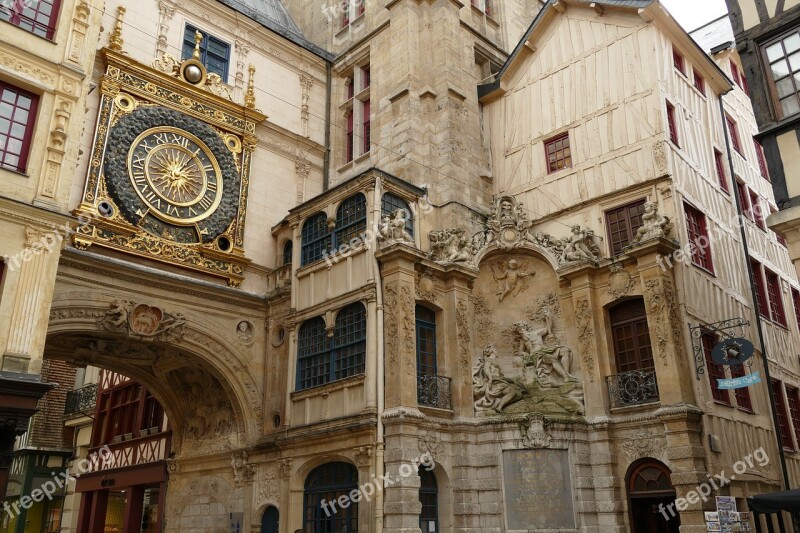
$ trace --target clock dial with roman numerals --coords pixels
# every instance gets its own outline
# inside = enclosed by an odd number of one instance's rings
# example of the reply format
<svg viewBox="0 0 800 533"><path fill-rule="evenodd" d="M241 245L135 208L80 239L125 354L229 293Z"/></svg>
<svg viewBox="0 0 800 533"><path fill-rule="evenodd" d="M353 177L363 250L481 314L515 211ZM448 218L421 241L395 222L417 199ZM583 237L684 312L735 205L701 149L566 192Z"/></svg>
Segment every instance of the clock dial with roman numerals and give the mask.
<svg viewBox="0 0 800 533"><path fill-rule="evenodd" d="M182 244L212 243L217 237L230 230L239 210L241 179L234 155L223 140L220 133L208 124L178 111L159 106L141 106L120 118L109 132L103 164L105 182L108 194L125 220L155 236Z"/></svg>
<svg viewBox="0 0 800 533"><path fill-rule="evenodd" d="M222 198L221 173L214 155L203 141L190 133L170 127L157 127L145 131L136 138L129 152L129 176L138 195L148 208L151 214L164 221L175 224L192 224L203 220L218 206Z"/></svg>

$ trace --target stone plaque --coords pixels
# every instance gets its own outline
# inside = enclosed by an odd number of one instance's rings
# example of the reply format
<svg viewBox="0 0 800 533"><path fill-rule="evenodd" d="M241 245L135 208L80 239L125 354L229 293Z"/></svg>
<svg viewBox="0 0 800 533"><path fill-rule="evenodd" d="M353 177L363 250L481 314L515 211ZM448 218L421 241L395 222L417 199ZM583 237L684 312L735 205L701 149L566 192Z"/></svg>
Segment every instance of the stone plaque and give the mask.
<svg viewBox="0 0 800 533"><path fill-rule="evenodd" d="M509 530L568 529L575 529L575 522L568 450L533 449L531 450L508 450L503 452L503 466L507 525Z"/></svg>

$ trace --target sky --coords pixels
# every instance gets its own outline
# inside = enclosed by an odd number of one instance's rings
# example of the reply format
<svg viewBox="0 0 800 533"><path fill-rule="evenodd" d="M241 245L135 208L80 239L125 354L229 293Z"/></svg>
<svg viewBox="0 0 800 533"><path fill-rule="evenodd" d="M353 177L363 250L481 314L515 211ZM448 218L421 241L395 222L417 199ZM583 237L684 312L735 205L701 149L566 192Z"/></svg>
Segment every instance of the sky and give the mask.
<svg viewBox="0 0 800 533"><path fill-rule="evenodd" d="M727 8L724 0L661 0L662 4L667 8L672 15L687 31L691 31L727 13Z"/></svg>

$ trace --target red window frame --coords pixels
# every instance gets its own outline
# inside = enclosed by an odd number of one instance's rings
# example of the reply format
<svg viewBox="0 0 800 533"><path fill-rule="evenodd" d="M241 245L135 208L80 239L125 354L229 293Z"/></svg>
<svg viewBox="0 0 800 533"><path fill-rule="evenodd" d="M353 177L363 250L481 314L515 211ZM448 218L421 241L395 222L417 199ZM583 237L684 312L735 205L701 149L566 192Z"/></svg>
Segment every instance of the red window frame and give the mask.
<svg viewBox="0 0 800 533"><path fill-rule="evenodd" d="M796 321L796 325L800 331L800 292L792 286L791 291L793 304L793 308Z"/></svg>
<svg viewBox="0 0 800 533"><path fill-rule="evenodd" d="M343 3L344 9L342 16L340 29L344 29L345 27L349 26L350 22L350 5L349 1Z"/></svg>
<svg viewBox="0 0 800 533"><path fill-rule="evenodd" d="M736 180L736 185L738 193L738 200L740 209L743 215L747 218L752 221L754 216L750 207L750 195L749 190L743 182Z"/></svg>
<svg viewBox="0 0 800 533"><path fill-rule="evenodd" d="M371 133L370 126L371 111L370 100L365 100L363 106L363 111L364 121L362 129L363 129L363 152L366 153L370 151L370 137Z"/></svg>
<svg viewBox="0 0 800 533"><path fill-rule="evenodd" d="M362 69L362 77L363 85L362 90L370 87L371 80L371 76L370 65L365 65Z"/></svg>
<svg viewBox="0 0 800 533"><path fill-rule="evenodd" d="M719 180L720 188L725 192L729 194L730 192L724 168L724 164L723 155L721 151L714 149L714 159L717 176Z"/></svg>
<svg viewBox="0 0 800 533"><path fill-rule="evenodd" d="M642 216L644 212L645 199L613 209L606 212L606 224L611 252L613 256L619 255L635 236L638 229L642 224Z"/></svg>
<svg viewBox="0 0 800 533"><path fill-rule="evenodd" d="M21 13L16 20L12 21L10 10L0 10L0 19L31 33L52 41L54 36L58 20L60 9L61 0L39 0L25 6Z"/></svg>
<svg viewBox="0 0 800 533"><path fill-rule="evenodd" d="M701 94L706 95L705 85L705 81L701 74L695 69L693 72L693 76L694 86Z"/></svg>
<svg viewBox="0 0 800 533"><path fill-rule="evenodd" d="M684 203L684 208L686 216L688 239L693 246L690 246L693 264L713 274L714 273L713 260L711 250L711 243L709 238L706 217L702 212L696 209L688 203ZM708 246L705 248L696 244L701 237L705 237Z"/></svg>
<svg viewBox="0 0 800 533"><path fill-rule="evenodd" d="M736 64L731 59L730 64L732 77L737 86L742 87L741 77L740 72Z"/></svg>
<svg viewBox="0 0 800 533"><path fill-rule="evenodd" d="M784 327L788 326L787 324L784 305L782 299L780 278L777 274L764 267L767 291L770 307L770 312L772 321Z"/></svg>
<svg viewBox="0 0 800 533"><path fill-rule="evenodd" d="M667 100L666 105L668 126L670 139L676 146L680 147L675 118L675 106L668 101Z"/></svg>
<svg viewBox="0 0 800 533"><path fill-rule="evenodd" d="M352 110L347 113L346 147L346 162L351 162L353 159L354 135L354 118Z"/></svg>
<svg viewBox="0 0 800 533"><path fill-rule="evenodd" d="M719 389L719 384L717 380L726 378L724 366L714 362L711 355L714 347L717 343L717 339L715 335L709 332L704 332L701 336L701 341L708 371L708 376L714 402L729 406L732 406L730 395L728 389Z"/></svg>
<svg viewBox="0 0 800 533"><path fill-rule="evenodd" d="M750 260L753 273L754 283L756 294L758 311L759 315L768 319L770 318L769 311L769 305L767 299L767 294L762 271L761 264L757 261L751 258Z"/></svg>
<svg viewBox="0 0 800 533"><path fill-rule="evenodd" d="M762 212L761 202L756 192L750 190L749 193L750 206L750 210L753 219L757 226L762 230L766 231L766 224Z"/></svg>
<svg viewBox="0 0 800 533"><path fill-rule="evenodd" d="M5 129L0 130L0 135L3 139L0 143L0 168L22 173L28 171L28 164L39 100L39 96L0 80L0 121L8 121ZM22 104L22 99L28 100L27 104ZM10 162L16 157L16 163Z"/></svg>
<svg viewBox="0 0 800 533"><path fill-rule="evenodd" d="M354 94L354 79L351 75L350 77L346 78L346 90L347 98L345 99L349 100L353 98Z"/></svg>
<svg viewBox="0 0 800 533"><path fill-rule="evenodd" d="M673 47L672 51L673 57L673 65L682 75L686 76L685 64L685 60L683 55Z"/></svg>
<svg viewBox="0 0 800 533"><path fill-rule="evenodd" d="M544 144L545 155L549 174L568 168L572 168L571 145L570 147L569 132L564 133L546 140Z"/></svg>
<svg viewBox="0 0 800 533"><path fill-rule="evenodd" d="M363 15L365 11L365 0L358 0L357 17Z"/></svg>
<svg viewBox="0 0 800 533"><path fill-rule="evenodd" d="M790 429L788 416L782 390L781 382L777 380L771 380L772 389L775 401L776 413L781 433L781 438L782 444L785 450L790 451L794 451L794 446Z"/></svg>
<svg viewBox="0 0 800 533"><path fill-rule="evenodd" d="M730 116L726 114L726 122L730 136L732 145L736 152L740 154L743 158L745 157L743 153L740 139L738 131L737 124Z"/></svg>
<svg viewBox="0 0 800 533"><path fill-rule="evenodd" d="M734 389L734 394L737 406L741 410L752 413L753 411L752 402L749 387L741 387L743 388ZM736 378L743 377L747 374L744 365L734 365L729 367L731 372L731 377Z"/></svg>
<svg viewBox="0 0 800 533"><path fill-rule="evenodd" d="M796 439L800 440L800 390L794 387L786 386L786 392L788 403L790 416Z"/></svg>
<svg viewBox="0 0 800 533"><path fill-rule="evenodd" d="M621 303L610 310L610 319L617 374L632 371L648 371L653 369L655 365L649 333L649 329L646 310L642 299L638 298Z"/></svg>
<svg viewBox="0 0 800 533"><path fill-rule="evenodd" d="M764 150L762 145L754 138L753 141L761 175L766 180L770 181L770 178L766 160Z"/></svg>

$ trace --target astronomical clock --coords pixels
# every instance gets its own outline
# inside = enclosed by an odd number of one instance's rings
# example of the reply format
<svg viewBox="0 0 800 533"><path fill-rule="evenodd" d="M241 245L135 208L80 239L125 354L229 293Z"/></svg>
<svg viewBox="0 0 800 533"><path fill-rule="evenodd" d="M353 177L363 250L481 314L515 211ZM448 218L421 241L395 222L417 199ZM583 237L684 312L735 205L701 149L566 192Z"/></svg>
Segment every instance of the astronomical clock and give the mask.
<svg viewBox="0 0 800 533"><path fill-rule="evenodd" d="M243 105L234 103L218 76L207 73L196 48L195 56L181 62L167 55L160 58L151 67L135 62L121 51L121 38L112 36L111 45L102 51L107 69L101 81L102 93L91 160L82 203L75 213L91 223L81 226L72 239L77 248L101 246L225 278L230 286L239 286L247 261L242 250L251 157L255 144L255 125L267 118L254 108L253 66Z"/></svg>

